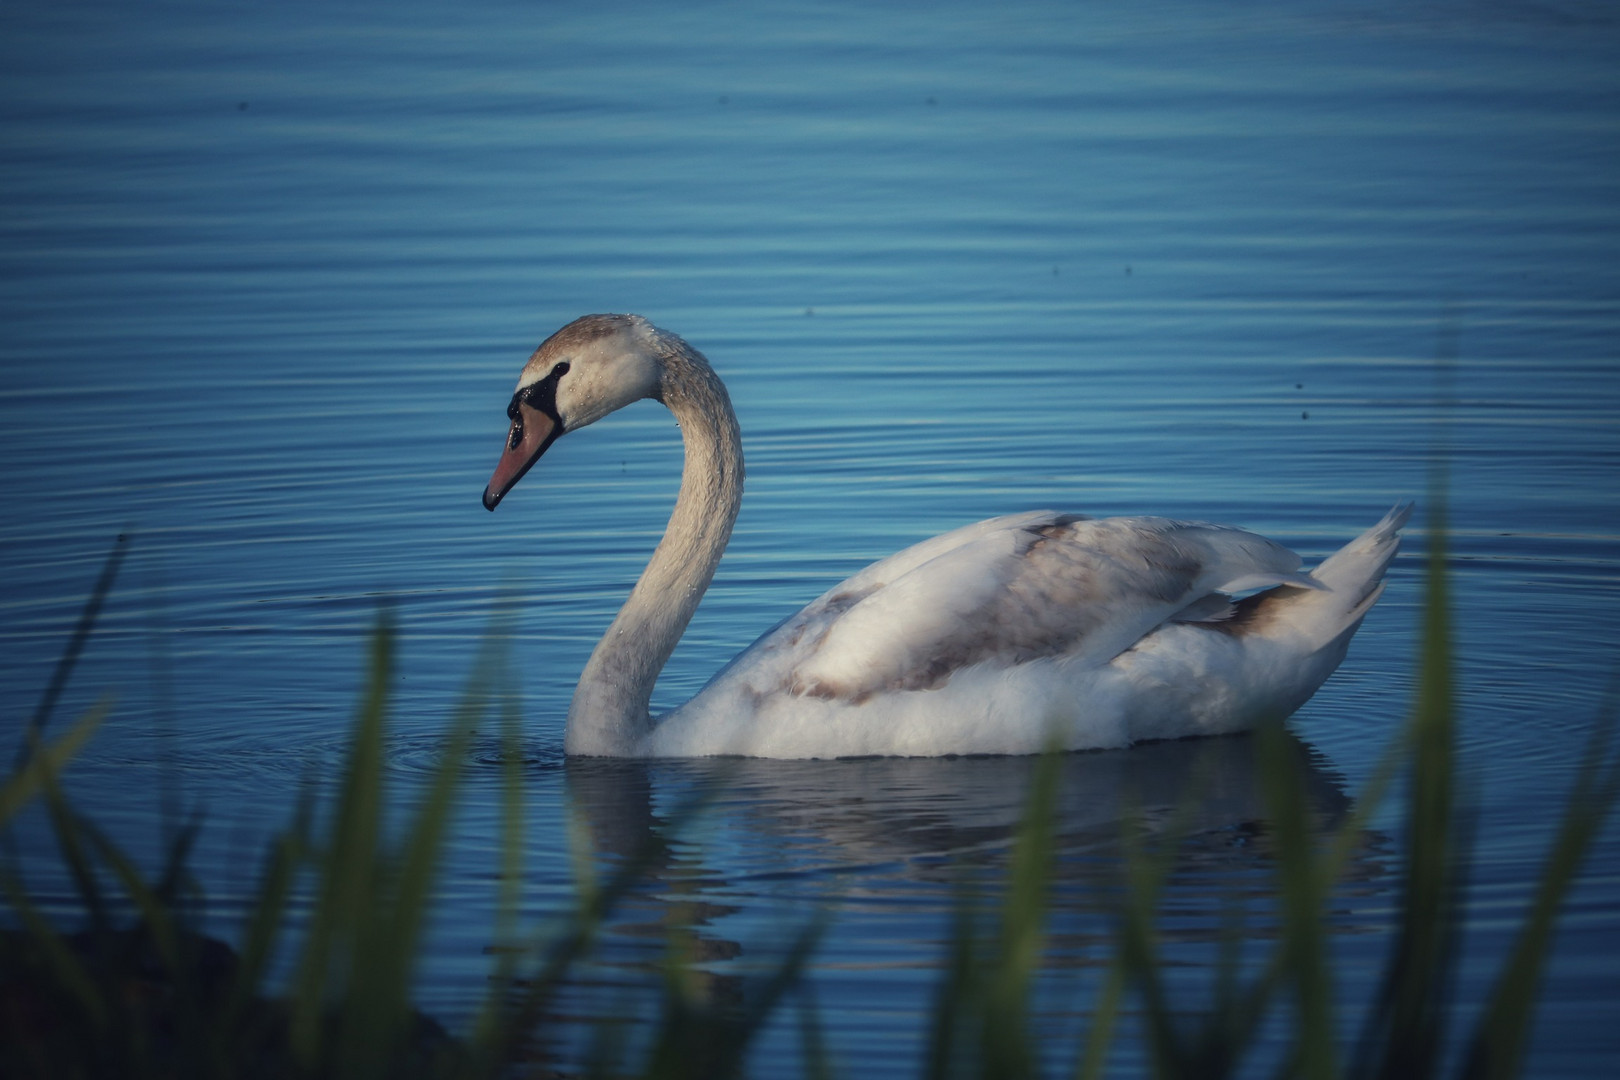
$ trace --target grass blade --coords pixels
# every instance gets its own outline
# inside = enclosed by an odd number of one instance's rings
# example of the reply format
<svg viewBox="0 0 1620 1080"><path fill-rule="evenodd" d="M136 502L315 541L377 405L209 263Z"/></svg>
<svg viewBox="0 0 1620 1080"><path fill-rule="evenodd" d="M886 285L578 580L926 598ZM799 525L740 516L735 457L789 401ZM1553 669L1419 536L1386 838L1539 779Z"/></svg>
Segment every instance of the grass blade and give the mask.
<svg viewBox="0 0 1620 1080"><path fill-rule="evenodd" d="M1105 980L1091 1013L1083 1050L1075 1071L1076 1080L1101 1080L1111 1048L1128 979L1128 971L1123 959L1123 950L1115 949Z"/></svg>
<svg viewBox="0 0 1620 1080"><path fill-rule="evenodd" d="M985 1075L1010 1078L1035 1075L1038 1065L1028 1024L1033 985L1040 967L1057 845L1056 800L1062 758L1056 750L1047 750L1036 765L1028 799L1013 846L993 968L988 981L982 1040Z"/></svg>
<svg viewBox="0 0 1620 1080"><path fill-rule="evenodd" d="M979 1073L980 1050L968 1036L968 1018L983 992L978 977L978 931L974 916L976 900L962 883L953 906L953 924L947 964L940 975L930 1030L929 1048L923 1074L929 1080L946 1080L954 1071L971 1075Z"/></svg>
<svg viewBox="0 0 1620 1080"><path fill-rule="evenodd" d="M1320 871L1309 834L1310 810L1299 772L1284 757L1292 752L1280 719L1261 724L1255 736L1263 790L1276 849L1276 870L1282 906L1283 932L1280 962L1293 984L1297 1003L1297 1071L1304 1080L1330 1080L1337 1075L1331 987L1322 917L1329 882ZM1236 995L1218 995L1218 1000L1233 1000Z"/></svg>
<svg viewBox="0 0 1620 1080"><path fill-rule="evenodd" d="M1518 1075L1528 1042L1540 985L1559 908L1591 846L1620 795L1620 764L1609 756L1616 718L1613 711L1600 723L1586 749L1582 767L1547 862L1540 877L1530 911L1509 958L1495 984L1490 999L1471 1040L1461 1075L1469 1080L1501 1080Z"/></svg>
<svg viewBox="0 0 1620 1080"><path fill-rule="evenodd" d="M38 795L47 775L55 775L79 752L111 711L111 701L104 699L82 717L65 733L53 741L26 753L25 764L0 787L0 827L5 826L20 809Z"/></svg>
<svg viewBox="0 0 1620 1080"><path fill-rule="evenodd" d="M99 1039L109 1026L111 1010L98 984L84 964L33 904L15 875L8 871L0 875L0 886L22 926L28 944L40 954L49 989L70 998L82 1011L89 1034ZM15 957L8 957L8 962L15 963Z"/></svg>
<svg viewBox="0 0 1620 1080"><path fill-rule="evenodd" d="M321 1018L329 1001L344 999L354 976L355 941L373 915L377 846L380 829L382 737L388 686L392 670L393 627L385 614L374 630L366 688L351 742L349 758L328 845L318 858L319 890L293 989L291 1036L295 1057L310 1068L321 1058Z"/></svg>
<svg viewBox="0 0 1620 1080"><path fill-rule="evenodd" d="M1400 923L1385 975L1358 1052L1355 1073L1394 1079L1433 1074L1439 1060L1454 963L1457 894L1463 857L1455 790L1455 696L1446 558L1446 511L1438 483L1433 497L1418 685L1411 725L1411 760L1405 874Z"/></svg>
<svg viewBox="0 0 1620 1080"><path fill-rule="evenodd" d="M29 740L42 734L61 692L65 687L78 658L92 631L104 601L110 591L127 550L128 534L119 534L110 550L100 575L87 600L65 650L56 667L19 747L14 771L18 770L30 749Z"/></svg>

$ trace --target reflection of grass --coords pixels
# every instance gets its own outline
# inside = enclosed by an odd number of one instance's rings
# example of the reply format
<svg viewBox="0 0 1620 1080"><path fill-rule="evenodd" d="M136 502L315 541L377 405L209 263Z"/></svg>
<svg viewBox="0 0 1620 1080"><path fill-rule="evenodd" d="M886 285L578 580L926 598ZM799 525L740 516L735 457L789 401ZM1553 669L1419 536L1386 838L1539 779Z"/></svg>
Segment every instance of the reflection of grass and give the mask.
<svg viewBox="0 0 1620 1080"><path fill-rule="evenodd" d="M11 1077L239 1076L430 1077L552 1075L533 1059L565 978L590 951L606 917L661 854L651 849L599 882L582 848L576 911L561 931L536 944L520 942L515 927L522 813L516 715L506 706L499 921L491 992L470 1030L453 1039L411 1007L407 996L466 748L476 720L497 707L481 688L501 684L500 656L488 649L452 722L444 759L398 844L385 843L381 765L393 634L382 620L341 786L321 829L307 800L267 854L259 892L234 950L189 929L200 898L184 867L194 829L180 831L161 874L151 881L63 796L56 777L106 714L99 708L48 744L34 732L29 755L0 790L0 826L30 802L43 801L88 926L74 935L58 931L9 865L0 876L16 929L0 932L0 1075ZM1514 1076L1523 1059L1556 913L1590 844L1620 793L1620 767L1609 752L1607 721L1594 738L1522 929L1470 1036L1448 1031L1467 833L1455 789L1455 705L1442 533L1431 546L1418 695L1411 719L1345 824L1325 843L1309 834L1307 798L1279 725L1263 726L1259 737L1282 931L1263 963L1240 965L1235 933L1201 1010L1172 1002L1155 924L1176 844L1129 842L1114 914L1114 948L1078 1047L1039 1046L1034 1003L1057 839L1055 756L1038 769L991 925L986 927L964 900L939 981L924 1075L1031 1076L1067 1055L1066 1073L1103 1076L1123 1016L1134 1013L1156 1076L1226 1076L1249 1064L1261 1029L1290 1031L1280 1072L1305 1078L1433 1076L1447 1063L1462 1077ZM808 1075L834 1073L804 970L815 947L811 931L738 1007L707 1003L682 963L687 939L675 931L667 951L660 1018L637 1039L633 1061L615 1043L624 1026L606 1023L586 1066L592 1073L708 1077L740 1074L753 1036L795 994ZM1364 824L1401 768L1409 774L1401 900L1388 963L1359 1040L1344 1046L1330 963L1327 905ZM274 957L293 959L279 996L266 985ZM111 575L105 575L68 652L76 654ZM289 900L305 892L312 898L293 941ZM133 926L117 926L114 908L135 910Z"/></svg>

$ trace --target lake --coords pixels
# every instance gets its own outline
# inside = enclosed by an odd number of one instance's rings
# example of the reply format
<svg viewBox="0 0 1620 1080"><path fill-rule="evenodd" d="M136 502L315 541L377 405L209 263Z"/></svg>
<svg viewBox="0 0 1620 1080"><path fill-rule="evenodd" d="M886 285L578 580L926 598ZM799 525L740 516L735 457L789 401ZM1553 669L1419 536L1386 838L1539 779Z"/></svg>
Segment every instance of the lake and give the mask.
<svg viewBox="0 0 1620 1080"><path fill-rule="evenodd" d="M233 938L264 847L305 789L338 773L380 607L400 628L388 771L398 804L442 758L443 731L499 604L510 597L525 737L524 923L539 927L571 904L570 829L609 863L654 836L720 769L723 793L650 872L580 980L581 1008L607 1010L651 982L668 920L691 926L708 991L737 995L814 919L828 923L809 975L836 1063L854 1077L915 1066L959 888L1003 867L1032 763L1021 759L566 763L561 732L575 678L664 528L681 466L679 431L649 402L558 443L494 515L480 509L519 366L542 337L583 312L637 311L702 349L731 388L748 450L748 492L727 559L659 685L654 706L679 704L757 634L866 563L963 522L1028 508L1167 515L1244 525L1318 560L1406 497L1421 503L1389 585L1337 674L1289 723L1319 830L1332 830L1365 785L1409 710L1433 464L1444 462L1460 655L1462 756L1475 836L1456 1015L1471 1020L1509 946L1615 668L1620 605L1620 20L1602 3L1321 3L971 4L884 8L845 3L390 6L11 4L0 11L0 484L0 696L18 731L37 704L115 536L131 536L121 577L52 719L53 731L110 692L116 711L65 779L81 808L151 861L175 806L207 814L195 861L212 931ZM1065 758L1045 1023L1072 1032L1090 1004L1110 943L1099 897L1119 875L1121 821L1191 803L1194 839L1169 884L1175 989L1197 1002L1233 902L1270 903L1269 854L1247 738L1168 743ZM1620 833L1606 830L1572 890L1542 995L1529 1075L1591 1076L1620 1055ZM491 726L472 753L417 1001L454 1026L484 990L493 925L501 755ZM1333 905L1337 993L1364 1004L1390 941L1402 821L1396 801L1375 813ZM71 896L37 814L16 829L29 884L69 921ZM791 1007L754 1052L762 1076L796 1065L798 1041ZM1148 1069L1129 1039L1116 1052L1118 1076Z"/></svg>

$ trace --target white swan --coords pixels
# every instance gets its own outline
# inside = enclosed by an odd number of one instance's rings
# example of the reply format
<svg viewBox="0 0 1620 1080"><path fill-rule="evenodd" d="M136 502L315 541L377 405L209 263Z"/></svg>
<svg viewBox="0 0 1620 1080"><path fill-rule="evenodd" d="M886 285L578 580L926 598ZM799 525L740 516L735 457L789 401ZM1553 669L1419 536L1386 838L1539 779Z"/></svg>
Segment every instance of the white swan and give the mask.
<svg viewBox="0 0 1620 1080"><path fill-rule="evenodd" d="M1234 528L1148 517L1100 519L1038 511L986 520L925 541L861 570L764 635L723 669L691 701L656 720L649 713L653 686L713 577L740 506L744 471L739 429L725 388L704 357L680 338L632 315L589 315L558 330L528 359L510 403L508 442L482 500L491 511L556 439L644 397L664 402L684 432L685 462L678 498L662 541L580 677L568 715L565 747L568 754L659 757L729 755L784 758L884 755L1023 754L1057 744L1069 749L1120 747L1139 740L1236 731L1297 710L1338 666L1357 627L1377 597L1411 505L1401 506L1307 575L1297 555L1267 539Z"/></svg>

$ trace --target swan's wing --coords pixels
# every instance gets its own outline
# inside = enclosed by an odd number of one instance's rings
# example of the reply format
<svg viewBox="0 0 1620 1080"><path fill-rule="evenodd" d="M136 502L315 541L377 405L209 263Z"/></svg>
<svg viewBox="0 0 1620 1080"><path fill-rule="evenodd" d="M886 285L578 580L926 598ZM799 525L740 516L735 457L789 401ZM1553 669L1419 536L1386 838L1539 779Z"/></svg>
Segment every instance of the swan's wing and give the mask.
<svg viewBox="0 0 1620 1080"><path fill-rule="evenodd" d="M941 685L957 670L983 661L1011 665L1040 657L1065 656L1104 664L1165 622L1219 619L1230 613L1228 594L1281 584L1320 587L1298 571L1299 556L1267 539L1237 529L1156 518L1085 519L1072 515L1039 512L981 522L925 542L865 569L793 616L738 659L766 684L755 688L855 701L888 691L923 689Z"/></svg>

